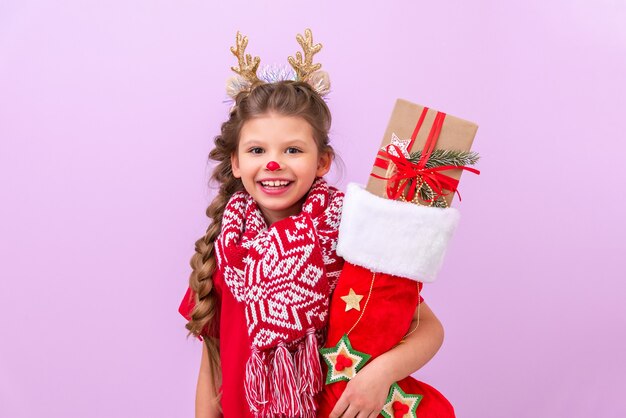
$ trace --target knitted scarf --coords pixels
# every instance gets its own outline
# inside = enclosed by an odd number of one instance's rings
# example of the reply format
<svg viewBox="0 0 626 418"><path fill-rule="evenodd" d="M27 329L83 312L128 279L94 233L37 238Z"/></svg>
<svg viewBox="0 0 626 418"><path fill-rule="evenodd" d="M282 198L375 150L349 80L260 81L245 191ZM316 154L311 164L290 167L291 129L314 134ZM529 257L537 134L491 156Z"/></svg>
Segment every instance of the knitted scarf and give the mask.
<svg viewBox="0 0 626 418"><path fill-rule="evenodd" d="M300 213L276 222L268 228L257 203L244 191L235 193L225 207L220 235L215 242L218 267L226 284L237 301L245 304L247 328L251 343L251 355L246 364L245 392L250 409L257 417L315 417L314 395L322 389L322 376L318 349L323 343L323 331L328 319L330 293L335 285L344 261L335 252L344 193L329 185L319 177L313 184L304 202Z"/></svg>

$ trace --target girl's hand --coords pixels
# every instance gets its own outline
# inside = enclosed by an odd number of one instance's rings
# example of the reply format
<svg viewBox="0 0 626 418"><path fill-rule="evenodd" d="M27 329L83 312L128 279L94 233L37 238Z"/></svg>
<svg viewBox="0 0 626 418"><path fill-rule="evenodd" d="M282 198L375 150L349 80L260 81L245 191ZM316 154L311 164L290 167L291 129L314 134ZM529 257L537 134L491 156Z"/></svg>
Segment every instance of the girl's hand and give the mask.
<svg viewBox="0 0 626 418"><path fill-rule="evenodd" d="M388 373L384 373L383 364L375 359L358 372L353 379L349 381L343 393L328 418L374 418L378 416L384 405L390 388L393 383L387 380Z"/></svg>

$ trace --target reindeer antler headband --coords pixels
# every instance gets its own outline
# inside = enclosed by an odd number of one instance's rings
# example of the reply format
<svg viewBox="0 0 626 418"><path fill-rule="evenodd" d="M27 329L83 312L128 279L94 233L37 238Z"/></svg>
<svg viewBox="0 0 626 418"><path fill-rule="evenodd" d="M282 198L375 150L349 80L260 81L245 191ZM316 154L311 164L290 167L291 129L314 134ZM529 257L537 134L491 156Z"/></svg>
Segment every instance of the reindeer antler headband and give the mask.
<svg viewBox="0 0 626 418"><path fill-rule="evenodd" d="M304 81L311 85L316 92L322 96L327 95L330 90L330 80L327 72L320 71L321 63L313 63L313 56L321 50L322 44L313 44L312 31L306 28L303 36L297 33L296 38L304 53L303 57L300 51L296 52L295 57L289 56L288 61L292 68L285 66L270 66L260 69L257 76L260 62L260 57L244 53L248 43L248 38L237 32L235 46L231 46L230 51L238 58L238 66L230 67L237 75L230 78L227 82L227 93L233 99L242 91L251 91L255 86L265 83L271 83L284 80Z"/></svg>

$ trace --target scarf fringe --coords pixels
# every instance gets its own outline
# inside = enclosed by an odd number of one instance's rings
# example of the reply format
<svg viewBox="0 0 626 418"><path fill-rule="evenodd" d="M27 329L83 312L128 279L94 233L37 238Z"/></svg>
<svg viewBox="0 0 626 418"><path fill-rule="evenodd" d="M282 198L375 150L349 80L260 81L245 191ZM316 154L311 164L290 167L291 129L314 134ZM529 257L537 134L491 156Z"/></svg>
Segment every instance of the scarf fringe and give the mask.
<svg viewBox="0 0 626 418"><path fill-rule="evenodd" d="M256 347L252 347L252 353L246 364L245 392L249 407L254 414L259 416L263 416L263 412L268 402L268 387L267 376L266 357L265 353L259 351Z"/></svg>
<svg viewBox="0 0 626 418"><path fill-rule="evenodd" d="M252 347L251 355L246 364L245 392L249 407L255 417L264 418L271 418L277 416L309 418L316 418L316 407L315 396L323 387L319 353L315 328L310 328L292 356L283 341L275 348L269 357L265 351L261 351L256 347Z"/></svg>
<svg viewBox="0 0 626 418"><path fill-rule="evenodd" d="M295 356L296 368L299 378L299 390L302 406L302 417L315 417L316 405L314 399L316 394L322 389L321 368L316 335L314 327L307 330L307 334L304 340L299 346Z"/></svg>
<svg viewBox="0 0 626 418"><path fill-rule="evenodd" d="M280 342L276 348L272 361L270 373L270 380L272 388L271 411L274 414L283 414L289 417L295 417L299 415L301 410L301 404L298 392L298 385L294 361L291 355L283 342Z"/></svg>

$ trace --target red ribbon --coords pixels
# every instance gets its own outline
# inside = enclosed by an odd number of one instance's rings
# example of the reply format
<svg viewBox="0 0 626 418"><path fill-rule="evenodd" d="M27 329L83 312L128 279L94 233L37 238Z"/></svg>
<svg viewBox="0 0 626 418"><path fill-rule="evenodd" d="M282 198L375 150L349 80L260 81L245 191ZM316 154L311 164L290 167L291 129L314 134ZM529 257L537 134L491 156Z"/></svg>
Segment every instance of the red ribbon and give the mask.
<svg viewBox="0 0 626 418"><path fill-rule="evenodd" d="M390 160L396 165L397 171L389 178L379 176L373 173L371 175L376 178L387 180L387 196L391 199L395 200L400 197L408 186L409 188L406 199L410 201L414 199L418 184L424 182L431 188L434 194L433 198L426 202L432 202L451 193L457 193L461 201L461 196L457 189L459 181L440 172L442 171L456 169L466 170L479 175L480 171L470 167L452 165L426 168L426 164L435 148L436 143L442 128L446 113L438 112L425 144L421 157L417 163L410 162L396 145L388 145L384 151L380 151L379 155ZM411 146L416 137L428 108L424 108L411 139ZM448 193L443 191L448 189ZM393 149L394 153L389 152Z"/></svg>

